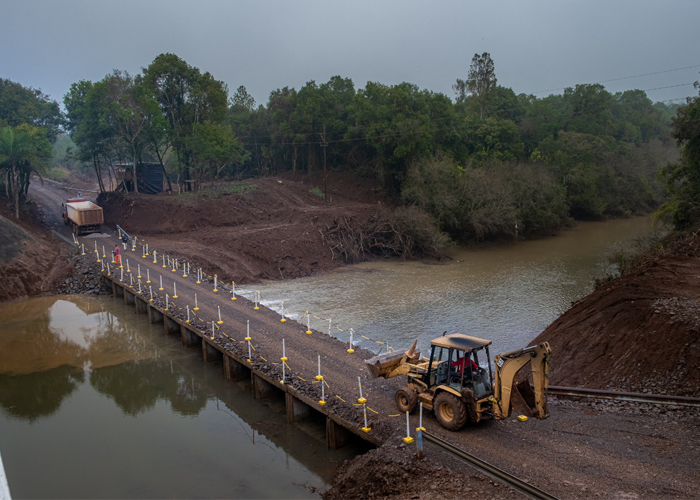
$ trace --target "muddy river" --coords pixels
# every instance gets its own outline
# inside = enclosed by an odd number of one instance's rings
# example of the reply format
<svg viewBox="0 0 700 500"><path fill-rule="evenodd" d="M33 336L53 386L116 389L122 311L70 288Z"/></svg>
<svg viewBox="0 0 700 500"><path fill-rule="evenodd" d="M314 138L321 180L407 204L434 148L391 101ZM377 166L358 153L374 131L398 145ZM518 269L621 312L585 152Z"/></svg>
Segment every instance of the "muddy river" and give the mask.
<svg viewBox="0 0 700 500"><path fill-rule="evenodd" d="M286 422L283 398L258 401L251 398L249 383L226 383L220 366L204 365L197 350L183 348L177 338L165 336L161 325L149 325L146 315L137 315L119 299L72 296L33 299L0 307L0 449L12 498L315 498L327 485L340 462L365 450L350 446L330 453L325 445L325 421L312 420L291 424Z"/></svg>
<svg viewBox="0 0 700 500"><path fill-rule="evenodd" d="M332 452L326 450L324 421L286 423L283 398L258 401L251 399L249 383L226 383L219 366L202 364L199 352L182 348L179 341L163 334L162 325L149 325L146 315L137 315L119 299L73 296L36 299L0 306L0 452L13 498L194 498L316 498L341 462L363 450L351 447ZM445 331L467 333L494 340L494 353L523 346L574 302L592 289L592 280L606 271L608 254L651 230L650 217L598 223L585 223L554 238L503 246L452 251L452 259L441 265L412 262L374 262L346 268L324 276L245 287L244 294L251 297L255 288L260 290L264 303L281 310L305 323L308 310L312 328L328 332L347 342L352 328L354 339L373 350L406 346L416 337L425 353L431 338Z"/></svg>
<svg viewBox="0 0 700 500"><path fill-rule="evenodd" d="M388 342L391 347L408 347L416 337L423 352L427 352L431 339L445 332L458 332L491 339L494 345L492 352L502 352L524 346L577 300L593 290L593 280L612 270L607 258L621 248L629 246L654 230L651 216L612 221L582 223L556 237L477 249L455 249L444 264L413 262L371 262L345 268L327 275L290 281L269 282L258 287L264 302L277 310L283 300L286 313L305 323L308 310L312 328L327 332L330 321L332 335L349 342L349 328L354 330L353 339L362 341L364 346L376 351L386 346L375 342Z"/></svg>

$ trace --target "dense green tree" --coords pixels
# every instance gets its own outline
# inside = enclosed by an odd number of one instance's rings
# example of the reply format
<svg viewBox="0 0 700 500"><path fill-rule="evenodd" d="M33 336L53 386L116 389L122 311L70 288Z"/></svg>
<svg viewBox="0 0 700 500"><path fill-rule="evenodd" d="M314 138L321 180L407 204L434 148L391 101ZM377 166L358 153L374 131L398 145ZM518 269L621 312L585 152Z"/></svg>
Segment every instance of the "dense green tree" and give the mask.
<svg viewBox="0 0 700 500"><path fill-rule="evenodd" d="M44 128L48 139L53 142L59 133L64 122L64 118L60 110L57 102L51 99L38 90L25 87L18 83L5 79L0 78L0 127L9 126L15 127L21 124L25 123Z"/></svg>
<svg viewBox="0 0 700 500"><path fill-rule="evenodd" d="M5 126L0 131L0 167L5 171L6 185L6 193L12 200L16 220L20 218L20 203L26 196L30 181L30 173L35 172L39 173L47 164L51 154L51 145L46 135L45 129L24 123L15 127Z"/></svg>
<svg viewBox="0 0 700 500"><path fill-rule="evenodd" d="M469 69L467 80L458 79L456 83L453 85L453 89L457 95L457 102L464 102L469 94L474 96L479 106L480 114L480 119L484 118L488 104L492 98L492 94L497 85L497 79L495 75L495 68L494 63L489 53L485 52L482 55L474 54Z"/></svg>
<svg viewBox="0 0 700 500"><path fill-rule="evenodd" d="M673 136L682 150L680 161L667 164L662 172L672 197L661 208L660 213L670 215L676 228L682 230L696 227L700 221L700 95L687 99L687 104L678 109L677 117L673 119ZM700 90L700 84L696 81L695 88Z"/></svg>
<svg viewBox="0 0 700 500"><path fill-rule="evenodd" d="M160 54L144 71L144 82L159 104L162 112L169 124L168 129L181 171L184 182L190 179L190 169L192 165L192 152L188 146L192 142L188 139L193 135L193 128L195 124L209 122L221 123L226 118L228 98L226 84L217 80L209 73L202 73L196 68L191 66L174 54Z"/></svg>
<svg viewBox="0 0 700 500"><path fill-rule="evenodd" d="M240 163L246 159L247 154L237 139L230 126L208 122L195 124L193 130L193 134L189 139L188 148L192 151L193 165L192 171L200 189L204 178L207 174L214 179L218 179L226 167L230 167L234 164Z"/></svg>

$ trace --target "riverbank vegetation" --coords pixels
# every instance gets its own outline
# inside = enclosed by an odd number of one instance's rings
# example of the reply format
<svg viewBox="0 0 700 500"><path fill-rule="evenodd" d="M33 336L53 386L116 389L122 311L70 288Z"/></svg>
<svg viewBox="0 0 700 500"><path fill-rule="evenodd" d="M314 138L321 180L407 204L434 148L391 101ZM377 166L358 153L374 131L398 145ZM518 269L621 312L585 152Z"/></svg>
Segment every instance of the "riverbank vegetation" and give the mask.
<svg viewBox="0 0 700 500"><path fill-rule="evenodd" d="M17 109L34 98L44 106L38 116L47 121L46 134L54 143L54 166L92 168L101 191L111 186L102 176L114 177L113 164L119 162L134 167L145 161L161 163L171 189L197 189L222 181L283 174L309 173L327 181L329 172L342 172L373 179L392 202L427 213L429 221L459 243L549 235L579 219L591 220L653 212L664 200L669 186L672 196L665 206L666 213L687 212L687 195L680 180L688 173L681 167L666 167L664 184L657 171L665 165L679 165L679 150L670 133L677 105L652 102L641 89L612 94L599 84L581 84L545 97L515 93L512 89L498 85L494 60L486 53L475 55L464 79L456 79L454 99L404 82L393 86L370 81L361 89L350 79L334 75L326 84L311 81L299 89L285 87L271 92L267 103L258 105L242 85L230 97L227 85L172 54L161 54L137 76L116 70L98 82L78 81L65 96L65 118L55 104L39 92L5 80L5 85L33 95L9 94ZM2 125L17 126L5 111L1 113ZM691 119L689 112L681 111L677 124ZM691 127L684 148L693 149ZM36 116L25 121L41 127ZM323 197L328 185L316 186ZM66 135L60 133L64 118Z"/></svg>

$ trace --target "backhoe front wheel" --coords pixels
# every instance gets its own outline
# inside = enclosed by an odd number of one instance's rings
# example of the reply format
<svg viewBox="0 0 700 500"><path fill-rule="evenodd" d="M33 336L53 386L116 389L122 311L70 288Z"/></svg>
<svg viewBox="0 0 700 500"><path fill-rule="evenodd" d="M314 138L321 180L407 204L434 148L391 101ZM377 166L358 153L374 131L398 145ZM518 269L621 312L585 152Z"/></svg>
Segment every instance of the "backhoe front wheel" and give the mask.
<svg viewBox="0 0 700 500"><path fill-rule="evenodd" d="M398 390L395 395L395 401L398 408L402 413L408 412L411 413L416 409L417 405L417 395L415 391L407 387Z"/></svg>
<svg viewBox="0 0 700 500"><path fill-rule="evenodd" d="M447 429L452 431L456 431L462 428L465 424L467 420L467 415L466 406L462 400L453 394L446 392L442 392L435 398L433 407L436 417L442 426Z"/></svg>

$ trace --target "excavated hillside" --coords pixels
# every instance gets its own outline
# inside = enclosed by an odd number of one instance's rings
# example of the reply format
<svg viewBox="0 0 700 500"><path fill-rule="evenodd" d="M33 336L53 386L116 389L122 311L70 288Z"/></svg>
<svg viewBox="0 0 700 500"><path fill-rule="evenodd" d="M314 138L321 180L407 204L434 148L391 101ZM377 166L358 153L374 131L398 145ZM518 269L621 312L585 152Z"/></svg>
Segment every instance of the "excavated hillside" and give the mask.
<svg viewBox="0 0 700 500"><path fill-rule="evenodd" d="M185 258L223 279L246 283L267 279L285 279L301 277L333 269L340 265L324 238L324 232L340 218L367 220L383 208L373 186L349 176L335 175L329 180L327 200L323 198L318 184L305 180L266 178L228 185L221 191L208 190L184 195L124 195L112 193L101 196L97 201L105 209L105 223L113 227L117 224L157 248L179 258Z"/></svg>
<svg viewBox="0 0 700 500"><path fill-rule="evenodd" d="M538 336L532 343L548 341L552 348L550 383L554 385L577 386L700 397L700 248L700 238L695 235L681 243L677 243L672 250L649 261L642 268L607 283L579 301Z"/></svg>

